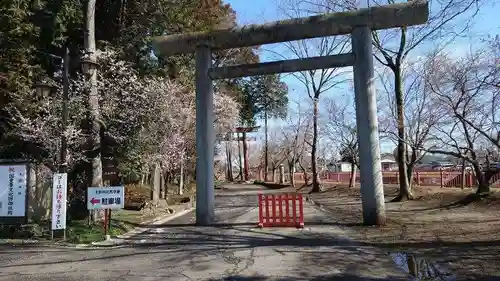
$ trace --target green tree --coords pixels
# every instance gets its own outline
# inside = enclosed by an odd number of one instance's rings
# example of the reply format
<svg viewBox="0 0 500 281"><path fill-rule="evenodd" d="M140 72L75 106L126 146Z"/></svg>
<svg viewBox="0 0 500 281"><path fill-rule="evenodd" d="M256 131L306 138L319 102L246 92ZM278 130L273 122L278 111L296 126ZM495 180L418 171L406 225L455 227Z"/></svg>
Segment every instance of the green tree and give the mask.
<svg viewBox="0 0 500 281"><path fill-rule="evenodd" d="M264 159L265 179L267 182L268 160L268 118L285 118L287 114L288 101L288 88L286 84L280 80L280 76L277 74L274 75L256 76L251 77L244 82L245 101L243 113L247 114L246 118L251 117L251 121L256 117L264 120L265 138L265 154Z"/></svg>
<svg viewBox="0 0 500 281"><path fill-rule="evenodd" d="M30 107L26 100L30 98L31 88L38 69L33 62L33 43L39 33L36 28L30 21L30 5L31 1L25 0L16 0L12 1L0 1L0 154L7 155L13 158L22 157L19 152L23 144L19 142L9 134L11 128L12 116L11 111L6 108L11 108L16 111L29 111Z"/></svg>

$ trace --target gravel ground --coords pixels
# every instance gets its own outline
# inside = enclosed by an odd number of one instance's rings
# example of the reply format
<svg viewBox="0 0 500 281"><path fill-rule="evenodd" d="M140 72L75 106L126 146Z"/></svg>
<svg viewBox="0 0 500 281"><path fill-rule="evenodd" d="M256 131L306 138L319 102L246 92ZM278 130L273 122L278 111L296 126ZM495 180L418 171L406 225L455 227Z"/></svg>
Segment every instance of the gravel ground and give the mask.
<svg viewBox="0 0 500 281"><path fill-rule="evenodd" d="M350 189L344 186L330 186L325 192L311 195L312 200L321 204L325 210L328 210L338 225L354 240L393 252L400 251L408 252L444 265L457 275L457 280L500 280L500 194L496 191L490 196L481 200L470 202L466 200L472 189L421 187L415 189L416 200L400 203L389 203L397 194L397 187L385 187L386 207L388 222L385 227L367 227L361 225L362 221L360 194L359 188ZM307 188L302 192L308 192Z"/></svg>

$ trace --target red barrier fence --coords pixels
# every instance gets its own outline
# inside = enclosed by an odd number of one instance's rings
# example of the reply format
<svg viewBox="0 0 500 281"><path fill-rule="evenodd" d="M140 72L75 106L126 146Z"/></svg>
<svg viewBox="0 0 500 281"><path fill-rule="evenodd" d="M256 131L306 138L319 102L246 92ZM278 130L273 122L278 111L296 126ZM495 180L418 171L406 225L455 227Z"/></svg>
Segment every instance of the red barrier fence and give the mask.
<svg viewBox="0 0 500 281"><path fill-rule="evenodd" d="M291 227L304 228L303 202L302 194L259 194L258 196L259 204L259 220L258 227Z"/></svg>
<svg viewBox="0 0 500 281"><path fill-rule="evenodd" d="M454 187L462 187L462 182L464 183L464 187L472 187L476 186L476 180L474 175L471 171L467 171L464 175L459 171L424 171L420 172L414 172L413 177L413 184L423 186ZM340 183L348 184L351 176L350 172L324 172L320 174L320 179L325 182ZM383 184L399 184L399 172L384 171L383 174ZM500 188L500 173L496 173L490 181L490 186L494 188ZM304 173L295 173L293 178L297 181L304 182ZM360 183L360 175L358 171L356 174L356 183ZM285 181L289 183L289 174L285 172ZM308 179L311 183L312 175L308 174ZM268 178L272 180L273 178L271 172ZM259 179L263 180L263 175L261 175Z"/></svg>

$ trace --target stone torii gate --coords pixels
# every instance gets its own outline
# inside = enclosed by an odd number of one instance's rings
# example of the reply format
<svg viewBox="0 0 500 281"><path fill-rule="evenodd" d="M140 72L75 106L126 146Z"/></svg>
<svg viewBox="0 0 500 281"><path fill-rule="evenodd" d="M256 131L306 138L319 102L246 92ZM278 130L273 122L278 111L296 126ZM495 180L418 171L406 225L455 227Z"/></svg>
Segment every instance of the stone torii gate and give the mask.
<svg viewBox="0 0 500 281"><path fill-rule="evenodd" d="M154 41L155 52L159 56L168 56L196 52L196 151L197 155L196 168L196 225L212 225L215 216L214 211L213 147L215 140L213 104L213 79L219 79L333 68L350 66L354 67L355 104L360 158L360 173L363 215L364 223L368 225L380 225L385 223L385 209L380 154L375 90L371 31L423 24L429 19L429 2L419 0L409 2L361 9L349 12L332 13L309 17L286 20L257 25L250 25L232 29L174 35L158 37ZM351 34L352 46L352 53L319 57L221 67L212 67L212 51L284 42L304 39Z"/></svg>

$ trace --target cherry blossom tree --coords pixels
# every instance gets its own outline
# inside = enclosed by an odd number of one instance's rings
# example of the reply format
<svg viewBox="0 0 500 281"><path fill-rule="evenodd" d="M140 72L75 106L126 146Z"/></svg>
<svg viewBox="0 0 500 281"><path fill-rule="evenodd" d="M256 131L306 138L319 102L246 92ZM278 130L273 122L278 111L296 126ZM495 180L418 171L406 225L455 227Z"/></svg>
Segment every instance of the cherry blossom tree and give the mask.
<svg viewBox="0 0 500 281"><path fill-rule="evenodd" d="M77 162L85 159L84 152L84 134L80 125L85 117L85 111L82 106L83 102L83 96L77 91L70 91L68 105L72 115L64 132L61 131L62 95L62 87L53 80L46 78L45 84L52 87L51 92L45 96L39 96L36 90L32 90L29 97L25 97L18 101L30 106L21 112L18 107L7 105L6 110L12 115L12 130L8 133L22 142L27 146L31 148L32 156L40 163L42 163L55 172L60 160L56 157L60 150L61 135L63 134L67 137L68 150L66 162L72 168Z"/></svg>
<svg viewBox="0 0 500 281"><path fill-rule="evenodd" d="M195 134L195 95L193 90L167 78L155 76L142 77L133 69L131 64L119 59L119 54L109 49L97 53L99 66L97 88L99 95L101 137L103 141L103 153L118 158L121 168L128 166L127 173L148 174L156 165L160 165L165 174L176 174L186 161L194 162ZM12 110L15 117L15 133L24 141L34 145L44 152L44 162L53 165L59 148L59 138L54 136L60 136L61 91L57 88L53 96L38 97L34 113L29 115ZM71 81L70 104L70 121L65 133L68 138L68 155L70 166L80 161L85 161L85 131L83 126L86 116L84 94L90 85L83 76L78 76ZM216 132L227 132L236 124L240 108L238 102L226 91L216 91L214 106Z"/></svg>

